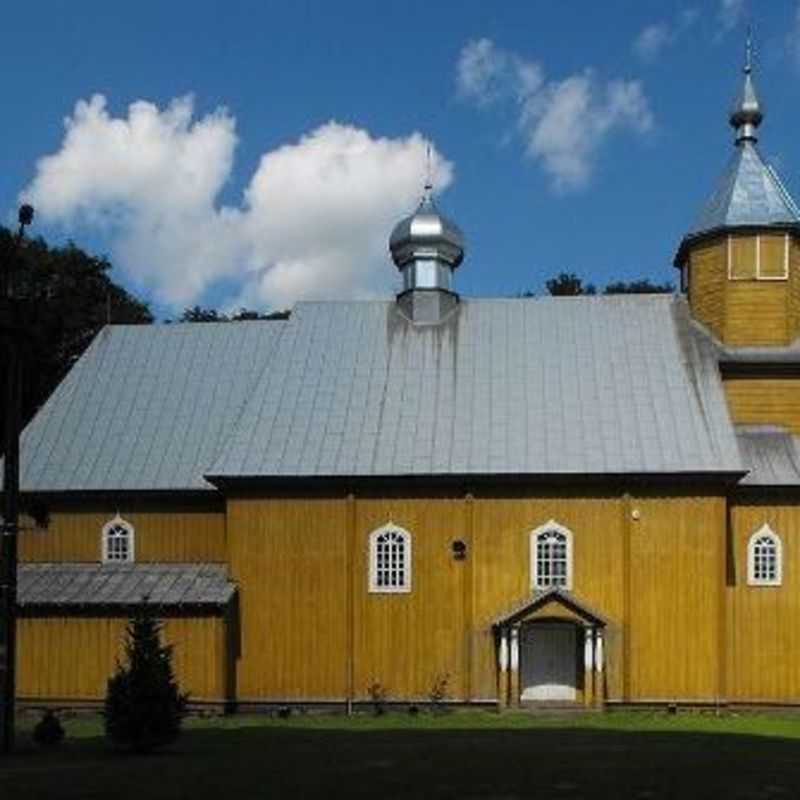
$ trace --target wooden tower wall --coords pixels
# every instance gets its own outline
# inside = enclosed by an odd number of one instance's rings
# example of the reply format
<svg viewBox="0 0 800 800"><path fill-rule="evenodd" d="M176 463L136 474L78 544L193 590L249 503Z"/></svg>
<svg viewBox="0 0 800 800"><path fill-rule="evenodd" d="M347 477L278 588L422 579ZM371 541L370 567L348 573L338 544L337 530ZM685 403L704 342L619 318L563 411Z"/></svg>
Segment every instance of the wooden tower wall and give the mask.
<svg viewBox="0 0 800 800"><path fill-rule="evenodd" d="M694 316L710 328L719 339L732 346L754 346L787 345L800 334L800 242L790 237L787 277L781 277L784 273L785 242L783 234L761 234L760 239L760 276L756 274L756 234L730 236L725 236L699 243L692 248L688 257L689 278L688 283L689 299Z"/></svg>

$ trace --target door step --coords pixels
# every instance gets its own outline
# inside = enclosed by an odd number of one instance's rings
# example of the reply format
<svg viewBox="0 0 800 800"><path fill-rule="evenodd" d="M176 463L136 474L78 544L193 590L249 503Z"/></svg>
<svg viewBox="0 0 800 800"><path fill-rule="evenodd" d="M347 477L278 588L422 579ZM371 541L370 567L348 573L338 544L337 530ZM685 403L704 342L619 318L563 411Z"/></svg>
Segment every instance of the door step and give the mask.
<svg viewBox="0 0 800 800"><path fill-rule="evenodd" d="M544 701L520 701L519 710L525 711L538 714L544 714L567 715L601 711L602 707L592 706L586 706L582 703L572 702Z"/></svg>

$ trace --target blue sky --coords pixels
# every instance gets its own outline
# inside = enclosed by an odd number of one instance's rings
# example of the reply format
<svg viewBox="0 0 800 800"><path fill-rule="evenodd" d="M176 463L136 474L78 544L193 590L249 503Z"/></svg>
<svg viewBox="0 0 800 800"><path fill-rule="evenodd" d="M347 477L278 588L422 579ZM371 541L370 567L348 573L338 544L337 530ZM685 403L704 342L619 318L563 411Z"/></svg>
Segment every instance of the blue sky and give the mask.
<svg viewBox="0 0 800 800"><path fill-rule="evenodd" d="M491 3L370 2L306 3L209 2L120 4L51 2L7 5L3 12L4 45L0 52L6 106L0 133L0 211L9 222L21 194L37 206L36 232L55 244L69 240L112 259L115 279L147 299L165 317L195 302L222 307L281 308L302 297L368 297L390 293L397 282L385 248L393 221L412 210L424 179L426 141L432 142L439 204L465 231L469 250L455 282L467 296L500 296L542 287L547 276L570 270L601 286L612 279L673 279L672 257L683 233L713 187L733 148L726 113L739 82L746 24L753 22L757 48L757 84L768 109L759 144L796 195L800 166L800 4L796 0L671 2Z"/></svg>

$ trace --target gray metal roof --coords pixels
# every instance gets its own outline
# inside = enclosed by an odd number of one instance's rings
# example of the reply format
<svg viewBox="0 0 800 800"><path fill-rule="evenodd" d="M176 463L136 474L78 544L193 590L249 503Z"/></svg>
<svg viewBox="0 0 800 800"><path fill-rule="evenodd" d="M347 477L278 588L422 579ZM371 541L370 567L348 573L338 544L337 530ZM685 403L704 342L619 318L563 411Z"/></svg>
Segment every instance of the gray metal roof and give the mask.
<svg viewBox="0 0 800 800"><path fill-rule="evenodd" d="M738 144L714 192L692 225L687 236L695 236L722 228L756 226L791 226L800 224L800 211L775 171L763 159L753 141L745 140Z"/></svg>
<svg viewBox="0 0 800 800"><path fill-rule="evenodd" d="M236 585L228 580L226 565L205 563L187 564L143 563L135 564L61 563L24 563L18 567L18 604L22 607L51 606L100 606L105 607L138 605L142 603L160 607L185 605L218 607L226 605L236 592Z"/></svg>
<svg viewBox="0 0 800 800"><path fill-rule="evenodd" d="M738 472L742 467L719 378L713 345L690 328L685 301L668 296L616 296L608 297L464 300L455 314L440 326L415 327L403 318L392 301L303 303L297 306L276 347L271 363L252 391L252 397L216 461L205 472L212 479L247 477L511 474L587 474Z"/></svg>
<svg viewBox="0 0 800 800"><path fill-rule="evenodd" d="M740 484L747 486L800 486L800 437L793 435L784 428L776 426L742 426L737 428L737 436L743 462L750 471Z"/></svg>
<svg viewBox="0 0 800 800"><path fill-rule="evenodd" d="M105 327L24 432L21 441L21 488L27 491L210 489L202 473L212 463L267 363L286 323L281 321L252 321L246 322Z"/></svg>

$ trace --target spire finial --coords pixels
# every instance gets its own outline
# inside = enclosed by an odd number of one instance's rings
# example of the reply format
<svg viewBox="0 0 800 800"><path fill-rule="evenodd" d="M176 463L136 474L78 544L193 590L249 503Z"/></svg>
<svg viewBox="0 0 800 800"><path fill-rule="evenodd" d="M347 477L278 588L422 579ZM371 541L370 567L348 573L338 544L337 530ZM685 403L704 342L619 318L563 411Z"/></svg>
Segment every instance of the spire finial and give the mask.
<svg viewBox="0 0 800 800"><path fill-rule="evenodd" d="M745 58L744 73L749 75L752 71L752 59L753 55L752 32L752 26L748 23L745 50Z"/></svg>
<svg viewBox="0 0 800 800"><path fill-rule="evenodd" d="M736 144L740 145L746 142L757 142L756 130L763 120L763 111L752 79L754 50L752 40L752 29L748 26L745 50L745 63L743 68L744 78L742 86L732 108L729 120L732 127L736 129Z"/></svg>
<svg viewBox="0 0 800 800"><path fill-rule="evenodd" d="M426 166L423 202L426 203L430 201L433 187L432 174L432 154L430 141L426 146Z"/></svg>

